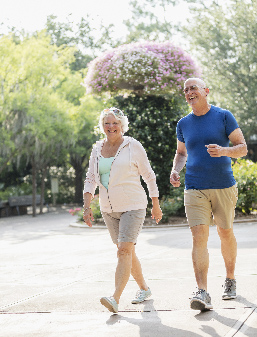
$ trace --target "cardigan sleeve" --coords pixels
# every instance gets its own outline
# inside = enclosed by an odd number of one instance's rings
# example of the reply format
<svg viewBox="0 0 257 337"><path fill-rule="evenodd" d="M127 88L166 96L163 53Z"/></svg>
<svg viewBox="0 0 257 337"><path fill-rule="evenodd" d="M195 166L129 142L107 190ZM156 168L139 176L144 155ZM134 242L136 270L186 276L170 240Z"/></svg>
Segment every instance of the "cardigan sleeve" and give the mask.
<svg viewBox="0 0 257 337"><path fill-rule="evenodd" d="M151 166L149 161L145 150L141 143L138 141L133 141L133 153L135 150L136 161L138 166L139 172L146 184L148 189L150 198L155 197L159 197L159 193L158 188L156 181L156 176Z"/></svg>
<svg viewBox="0 0 257 337"><path fill-rule="evenodd" d="M97 185L95 177L95 172L94 168L96 163L97 156L96 155L96 147L94 146L91 152L89 163L88 172L87 170L86 178L84 182L84 188L83 193L89 193L93 195L91 196L94 196Z"/></svg>

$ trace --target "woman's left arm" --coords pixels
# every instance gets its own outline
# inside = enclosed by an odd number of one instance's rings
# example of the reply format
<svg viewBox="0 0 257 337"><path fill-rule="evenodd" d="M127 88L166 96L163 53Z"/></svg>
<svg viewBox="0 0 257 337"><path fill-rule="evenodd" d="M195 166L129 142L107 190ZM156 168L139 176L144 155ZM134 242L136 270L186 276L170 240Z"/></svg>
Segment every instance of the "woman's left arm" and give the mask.
<svg viewBox="0 0 257 337"><path fill-rule="evenodd" d="M159 204L159 194L158 187L156 181L156 177L154 172L152 169L150 164L145 150L141 144L141 143L137 141L134 146L134 150L136 153L137 163L139 171L140 174L147 185L148 191L149 191L149 195L152 201L152 206L153 206L151 211L152 215L152 218L156 220L156 224L157 223L162 219L162 211Z"/></svg>
<svg viewBox="0 0 257 337"><path fill-rule="evenodd" d="M152 217L152 219L156 219L156 223L158 224L161 219L163 214L159 204L159 200L158 197L153 197L151 198L152 200L152 204L153 206L151 211Z"/></svg>

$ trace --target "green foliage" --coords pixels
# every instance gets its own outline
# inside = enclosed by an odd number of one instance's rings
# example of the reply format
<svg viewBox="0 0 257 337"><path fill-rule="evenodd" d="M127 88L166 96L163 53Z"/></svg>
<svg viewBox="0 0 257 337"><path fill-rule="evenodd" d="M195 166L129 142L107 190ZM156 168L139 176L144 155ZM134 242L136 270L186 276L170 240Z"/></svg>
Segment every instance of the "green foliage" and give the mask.
<svg viewBox="0 0 257 337"><path fill-rule="evenodd" d="M68 204L73 202L74 198L75 189L74 185L75 177L74 169L70 166L66 166L64 162L61 167L52 166L50 167L46 178L45 199L48 203L52 203L53 201L53 197L51 189L51 177L58 178L58 187L59 191L56 196L56 203L59 204Z"/></svg>
<svg viewBox="0 0 257 337"><path fill-rule="evenodd" d="M95 221L102 218L102 215L100 209L99 201L99 197L97 194L91 202L90 206L92 210L94 218ZM74 209L70 209L69 212L71 215L76 216L77 216L77 220L80 222L84 222L83 215L83 208L76 208Z"/></svg>
<svg viewBox="0 0 257 337"><path fill-rule="evenodd" d="M99 195L95 195L94 199L91 202L90 206L92 210L94 217L95 220L102 218L102 215L100 209L99 199Z"/></svg>
<svg viewBox="0 0 257 337"><path fill-rule="evenodd" d="M29 161L33 157L38 166L42 166L42 162L46 163L50 158L53 159L53 155L59 155L61 150L67 147L71 140L70 124L68 119L73 105L64 99L56 90L65 79L69 76L70 72L68 65L73 59L73 49L69 48L65 49L50 45L50 38L43 33L40 33L32 37L26 37L17 44L13 40L13 35L3 36L0 40L0 53L3 58L0 64L1 93L0 104L0 134L3 138L0 143L0 151L3 164L19 159L23 154ZM4 165L1 165L1 169L3 169Z"/></svg>
<svg viewBox="0 0 257 337"><path fill-rule="evenodd" d="M187 112L187 106L180 97L156 96L132 96L126 97L118 96L113 99L112 105L121 109L128 116L129 122L129 130L126 135L131 136L141 142L147 153L149 160L156 175L160 196L170 195L171 187L169 180L170 173L172 166L172 161L174 157L177 144L176 135L176 127L177 121Z"/></svg>
<svg viewBox="0 0 257 337"><path fill-rule="evenodd" d="M70 167L66 167L64 162L62 167L58 167L54 166L51 166L45 179L45 189L44 198L47 204L51 204L53 201L53 196L51 190L51 177L55 177L58 178L59 193L56 196L56 200L57 204L68 204L73 202L75 190L74 185L75 178L74 169ZM7 200L11 196L32 195L32 178L31 174L29 174L19 179L21 181L16 181L14 185L5 186L4 184L0 184L0 200ZM39 185L40 187L41 174L38 174L37 179L37 194L41 194L40 193Z"/></svg>
<svg viewBox="0 0 257 337"><path fill-rule="evenodd" d="M83 195L82 191L83 187L83 178L85 178L86 168L88 164L89 159L92 148L92 144L96 141L98 136L94 133L94 128L97 123L98 117L100 112L103 108L103 103L100 99L96 99L92 96L86 94L80 101L80 105L72 117L74 134L75 141L69 155L70 164L74 167L76 176L75 183L75 191L74 202L77 203L82 204L83 200Z"/></svg>
<svg viewBox="0 0 257 337"><path fill-rule="evenodd" d="M184 191L185 173L185 169L183 169L180 173L180 178L181 186L177 188L173 187L172 187L170 192L169 195L163 196L161 200L160 201L160 206L162 210L163 214L162 222L168 222L169 216L178 215L184 215L185 212L184 207Z"/></svg>
<svg viewBox="0 0 257 337"><path fill-rule="evenodd" d="M255 88L257 85L257 69L256 65L257 53L257 27L256 23L257 9L257 1L238 0L224 1L211 0L207 6L204 0L194 1L196 5L191 5L192 16L190 20L190 27L185 28L185 33L188 40L191 44L192 53L196 55L201 65L203 76L211 90L210 95L213 103L229 110L234 113L246 138L249 139L250 135L256 133L256 97Z"/></svg>
<svg viewBox="0 0 257 337"><path fill-rule="evenodd" d="M3 190L0 189L0 200L4 200L7 201L9 197L14 196L31 195L32 193L32 188L31 184L23 183L17 186L10 186Z"/></svg>
<svg viewBox="0 0 257 337"><path fill-rule="evenodd" d="M238 196L237 209L243 212L243 213L250 214L253 210L257 208L257 164L249 160L242 159L238 159L232 166L235 179L236 179L238 188Z"/></svg>
<svg viewBox="0 0 257 337"><path fill-rule="evenodd" d="M71 68L74 72L85 68L95 55L97 51L103 51L108 46L112 45L112 40L110 36L113 25L103 26L102 22L101 24L94 28L94 20L87 15L81 18L80 22L76 24L71 19L71 15L67 17L65 22L58 22L56 16L52 15L47 17L46 29L51 38L52 43L58 46L69 46L76 47L76 52L74 53L75 59L71 64Z"/></svg>

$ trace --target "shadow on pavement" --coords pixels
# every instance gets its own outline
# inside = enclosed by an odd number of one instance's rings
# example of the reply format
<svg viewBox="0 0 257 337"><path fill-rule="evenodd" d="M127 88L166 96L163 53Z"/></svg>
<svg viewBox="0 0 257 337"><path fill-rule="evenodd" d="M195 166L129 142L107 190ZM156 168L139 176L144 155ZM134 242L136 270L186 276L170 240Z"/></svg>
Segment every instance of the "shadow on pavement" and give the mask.
<svg viewBox="0 0 257 337"><path fill-rule="evenodd" d="M124 315L118 314L120 315L112 315L106 322L107 325L113 325L119 323L119 321L124 320L129 323L138 326L140 330L139 335L142 337L157 337L155 336L168 337L172 336L181 337L199 337L199 335L190 331L182 329L173 328L169 326L163 324L160 317L158 312L154 307L154 300L149 300L145 303L145 307L147 305L148 309L145 311L137 312L141 314L141 318L135 318L127 317ZM215 337L219 335L210 335Z"/></svg>

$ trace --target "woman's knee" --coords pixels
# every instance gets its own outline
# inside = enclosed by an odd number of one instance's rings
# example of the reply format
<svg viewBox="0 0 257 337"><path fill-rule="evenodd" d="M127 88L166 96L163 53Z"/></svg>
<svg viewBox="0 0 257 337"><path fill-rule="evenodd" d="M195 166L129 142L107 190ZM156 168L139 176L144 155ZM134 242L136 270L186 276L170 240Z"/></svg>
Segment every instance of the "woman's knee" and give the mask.
<svg viewBox="0 0 257 337"><path fill-rule="evenodd" d="M132 255L133 245L133 243L121 243L118 245L118 249L117 254L118 258L129 257L133 256Z"/></svg>

